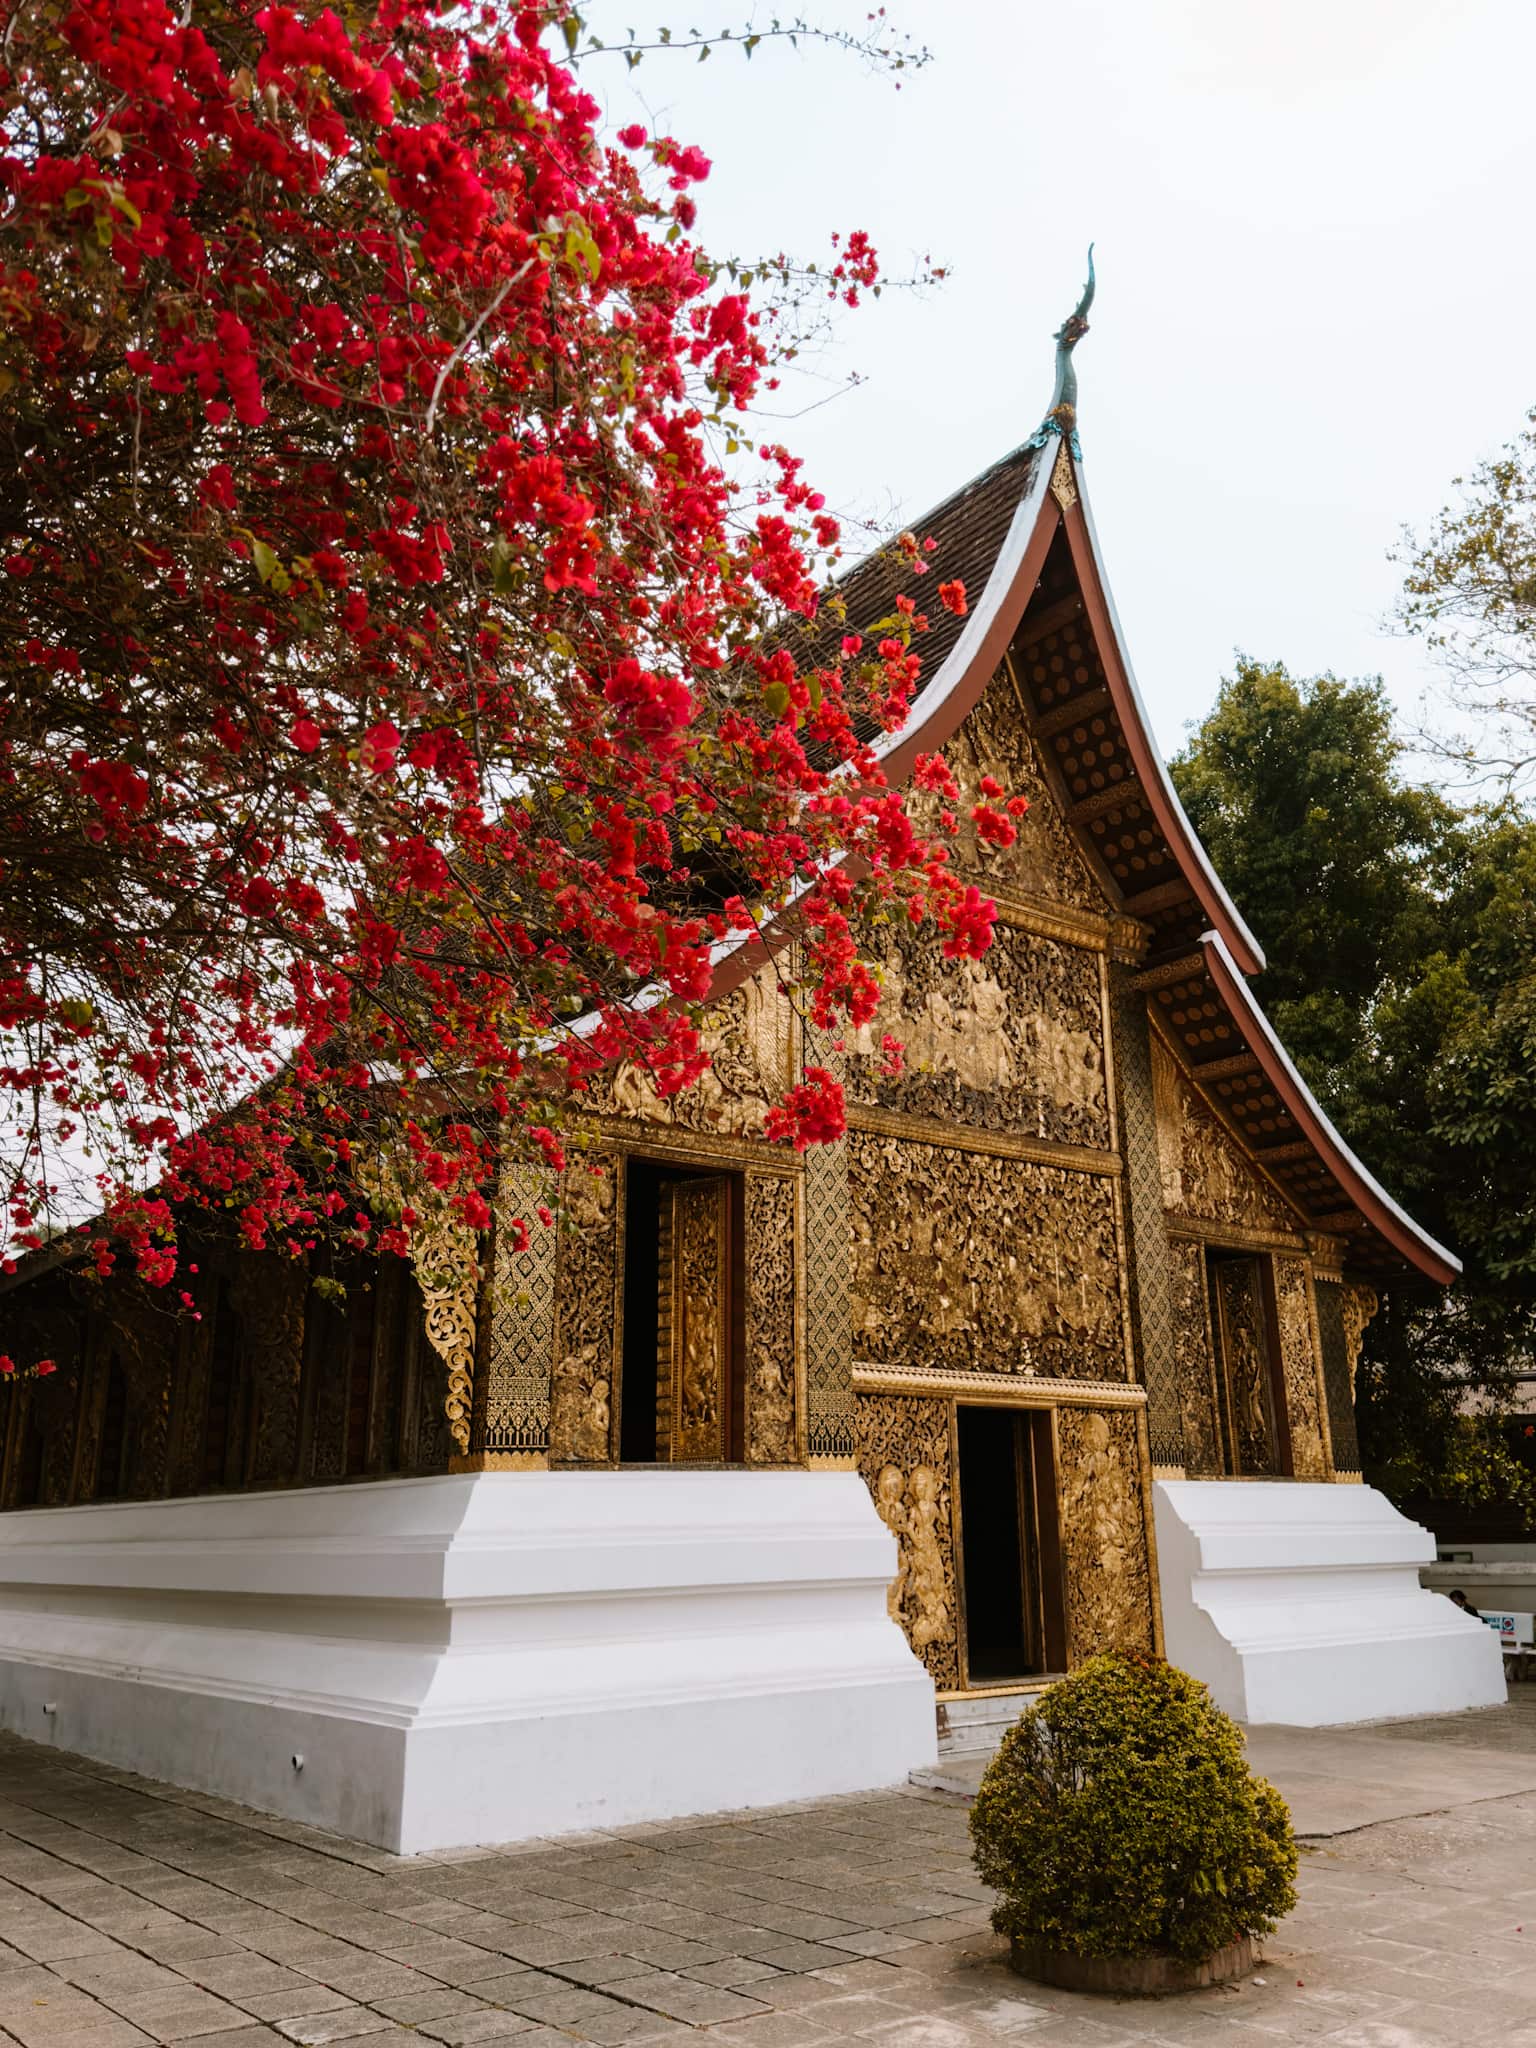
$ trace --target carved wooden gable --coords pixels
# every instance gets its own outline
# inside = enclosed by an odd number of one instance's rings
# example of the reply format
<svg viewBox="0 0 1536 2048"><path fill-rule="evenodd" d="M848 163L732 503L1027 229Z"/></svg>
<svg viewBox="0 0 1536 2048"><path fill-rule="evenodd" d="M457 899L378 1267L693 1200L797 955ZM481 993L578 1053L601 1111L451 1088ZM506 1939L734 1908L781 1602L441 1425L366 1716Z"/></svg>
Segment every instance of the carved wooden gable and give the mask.
<svg viewBox="0 0 1536 2048"><path fill-rule="evenodd" d="M1113 908L1076 841L1047 778L1043 760L1006 665L1000 668L943 752L959 790L959 801L951 806L961 821L955 857L993 891L1058 903L1095 914L1108 914ZM1004 849L981 840L970 820L970 812L981 799L980 782L990 775L1008 795L1028 798L1030 809L1018 823L1016 841Z"/></svg>

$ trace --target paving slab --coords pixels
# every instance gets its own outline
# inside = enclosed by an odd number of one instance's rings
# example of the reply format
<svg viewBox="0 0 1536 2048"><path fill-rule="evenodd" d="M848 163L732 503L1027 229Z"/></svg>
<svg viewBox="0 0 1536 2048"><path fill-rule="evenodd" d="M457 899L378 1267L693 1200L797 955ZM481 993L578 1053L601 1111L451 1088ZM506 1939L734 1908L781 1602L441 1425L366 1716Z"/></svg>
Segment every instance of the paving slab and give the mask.
<svg viewBox="0 0 1536 2048"><path fill-rule="evenodd" d="M253 2043L517 2042L519 2048L677 2048L707 2033L766 2048L1024 2048L1273 2048L1290 2041L1348 2048L1536 2048L1536 1685L1485 1716L1337 1731L1254 1730L1253 1760L1286 1790L1306 1835L1298 1906L1247 1983L1158 2002L1089 1998L1014 1977L970 1861L964 1798L918 1788L410 1862L10 1738L0 1738L0 2039L31 2048L126 2048L185 2039L224 2048Z"/></svg>

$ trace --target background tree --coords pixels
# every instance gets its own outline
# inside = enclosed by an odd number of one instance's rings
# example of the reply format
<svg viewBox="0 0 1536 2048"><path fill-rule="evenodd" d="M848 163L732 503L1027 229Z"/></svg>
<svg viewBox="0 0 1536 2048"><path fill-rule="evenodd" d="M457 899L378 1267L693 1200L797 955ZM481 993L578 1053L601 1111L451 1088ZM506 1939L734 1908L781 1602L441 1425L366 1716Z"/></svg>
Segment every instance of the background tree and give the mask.
<svg viewBox="0 0 1536 2048"><path fill-rule="evenodd" d="M1372 1475L1398 1497L1427 1493L1468 1501L1512 1497L1536 1508L1525 1466L1510 1455L1504 1435L1469 1414L1469 1403L1502 1414L1516 1373L1536 1365L1536 1195L1528 1155L1536 1092L1536 823L1514 803L1464 808L1409 781L1381 683L1292 678L1283 667L1243 659L1172 768L1182 801L1270 961L1257 987L1283 1040L1341 1132L1388 1188L1464 1259L1465 1279L1447 1295L1394 1290L1369 1330L1361 1387L1362 1444Z"/></svg>
<svg viewBox="0 0 1536 2048"><path fill-rule="evenodd" d="M778 317L829 297L854 304L879 276L865 236L849 234L820 271L722 272L692 240L702 153L636 125L609 137L566 60L582 29L563 0L445 11L433 0L365 0L344 10L250 0L14 0L0 10L0 664L0 1085L9 1090L3 1192L12 1254L58 1225L72 1168L105 1211L98 1262L126 1239L148 1279L171 1278L178 1203L229 1209L249 1242L306 1251L326 1232L403 1251L426 1201L485 1226L484 1180L501 1134L560 1160L559 1119L598 1066L623 1055L647 1062L664 1092L690 1084L704 1064L694 1023L718 946L795 907L809 1011L825 1027L870 1015L877 994L860 935L868 916L936 917L952 953L984 949L992 914L883 786L867 741L902 718L918 672L923 609L909 597L867 644L835 633L803 672L784 643L784 621L816 612L839 530L785 448L749 442L749 406L774 366ZM773 1115L776 1133L805 1144L842 1128L837 1084L813 1068ZM413 1192L380 1233L358 1196L358 1148L388 1142Z"/></svg>
<svg viewBox="0 0 1536 2048"><path fill-rule="evenodd" d="M1455 483L1459 499L1443 508L1426 535L1407 535L1399 557L1407 572L1398 614L1401 626L1425 639L1442 664L1455 706L1471 721L1458 736L1429 735L1431 744L1475 781L1497 780L1507 788L1528 787L1536 777L1536 414L1533 410L1524 430L1497 456Z"/></svg>

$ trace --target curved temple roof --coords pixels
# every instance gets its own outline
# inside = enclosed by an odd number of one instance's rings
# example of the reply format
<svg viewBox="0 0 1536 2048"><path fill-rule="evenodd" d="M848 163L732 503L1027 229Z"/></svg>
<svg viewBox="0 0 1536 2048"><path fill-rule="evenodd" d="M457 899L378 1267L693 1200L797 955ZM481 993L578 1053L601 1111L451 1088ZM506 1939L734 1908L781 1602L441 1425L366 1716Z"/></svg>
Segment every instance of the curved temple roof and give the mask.
<svg viewBox="0 0 1536 2048"><path fill-rule="evenodd" d="M1225 890L1178 799L1150 728L1111 598L1073 438L1046 428L912 526L937 546L928 563L936 579L962 578L971 600L966 619L936 618L923 646L926 679L902 729L872 742L892 782L904 781L918 754L936 751L952 738L1006 658L1066 818L1116 910L1146 928L1146 956L1132 983L1147 994L1159 1027L1212 1107L1297 1212L1299 1228L1344 1239L1350 1264L1392 1272L1405 1264L1442 1285L1459 1273L1459 1261L1413 1221L1355 1158L1304 1084L1245 980L1265 967L1264 954ZM859 565L840 585L849 630L890 613L903 577L888 550ZM764 960L764 940L754 935L719 947L716 988L723 993ZM815 659L814 635L801 657Z"/></svg>

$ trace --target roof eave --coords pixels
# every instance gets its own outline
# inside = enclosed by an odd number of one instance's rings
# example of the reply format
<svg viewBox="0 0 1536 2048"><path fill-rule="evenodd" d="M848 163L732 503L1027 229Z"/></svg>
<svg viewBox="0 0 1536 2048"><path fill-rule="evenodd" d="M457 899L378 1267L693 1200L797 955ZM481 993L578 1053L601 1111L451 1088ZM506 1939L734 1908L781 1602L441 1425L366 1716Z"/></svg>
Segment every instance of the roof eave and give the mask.
<svg viewBox="0 0 1536 2048"><path fill-rule="evenodd" d="M1297 1125L1362 1216L1407 1262L1439 1285L1450 1285L1462 1272L1462 1262L1413 1220L1385 1191L1347 1145L1305 1083L1248 986L1221 933L1213 929L1202 934L1201 943L1211 981L1231 1011L1266 1076Z"/></svg>
<svg viewBox="0 0 1536 2048"><path fill-rule="evenodd" d="M1104 567L1081 466L1067 451L1078 500L1063 511L1063 527L1104 668L1109 691L1146 799L1188 885L1243 974L1257 974L1266 966L1264 953L1227 893L1180 802L1157 745L1136 681Z"/></svg>

